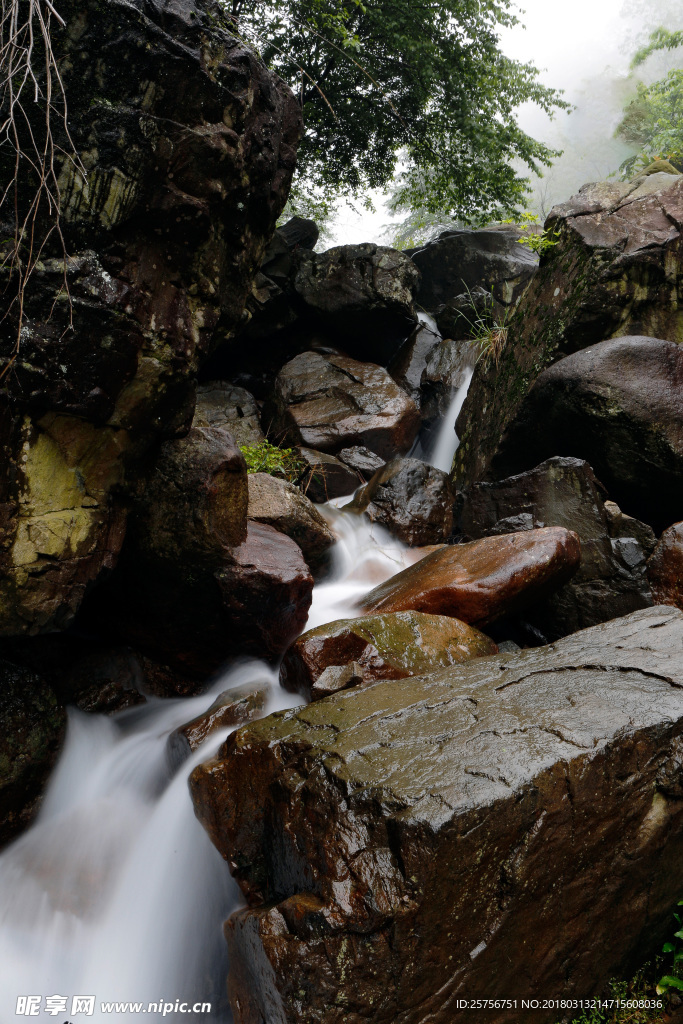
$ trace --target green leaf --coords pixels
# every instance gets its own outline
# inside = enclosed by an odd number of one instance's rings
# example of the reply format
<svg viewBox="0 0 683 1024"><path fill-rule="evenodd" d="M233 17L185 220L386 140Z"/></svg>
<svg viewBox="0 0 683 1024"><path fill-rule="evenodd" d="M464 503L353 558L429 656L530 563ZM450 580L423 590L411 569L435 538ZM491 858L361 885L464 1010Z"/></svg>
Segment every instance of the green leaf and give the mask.
<svg viewBox="0 0 683 1024"><path fill-rule="evenodd" d="M670 942L666 942L662 947L662 951L666 953L673 952L676 948L675 944Z"/></svg>
<svg viewBox="0 0 683 1024"><path fill-rule="evenodd" d="M657 993L662 994L670 988L674 988L679 990L683 990L683 980L676 977L667 975L660 979L657 985Z"/></svg>

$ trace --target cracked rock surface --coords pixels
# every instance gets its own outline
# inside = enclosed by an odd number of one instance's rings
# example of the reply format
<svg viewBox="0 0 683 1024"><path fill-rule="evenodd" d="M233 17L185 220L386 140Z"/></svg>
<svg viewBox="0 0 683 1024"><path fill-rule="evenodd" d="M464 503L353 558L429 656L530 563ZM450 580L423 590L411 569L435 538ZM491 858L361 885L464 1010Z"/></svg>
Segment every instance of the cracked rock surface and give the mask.
<svg viewBox="0 0 683 1024"><path fill-rule="evenodd" d="M229 985L236 1019L241 1024L419 1024L447 1024L468 1017L456 1004L461 997L520 999L543 993L556 999L594 994L637 951L642 960L664 937L683 865L683 613L673 608L656 606L581 632L545 648L483 658L422 677L380 683L272 716L234 732L213 760L195 769L191 782L196 811L239 882L249 905L226 924L231 966ZM525 1012L519 1007L480 1013L478 1021L553 1022L557 1010Z"/></svg>

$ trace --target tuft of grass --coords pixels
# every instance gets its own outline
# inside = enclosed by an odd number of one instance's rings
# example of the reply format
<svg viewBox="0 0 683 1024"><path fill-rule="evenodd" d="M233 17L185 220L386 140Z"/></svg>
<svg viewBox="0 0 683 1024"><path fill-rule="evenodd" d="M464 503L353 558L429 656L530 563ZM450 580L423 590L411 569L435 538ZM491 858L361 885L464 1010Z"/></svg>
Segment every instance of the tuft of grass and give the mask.
<svg viewBox="0 0 683 1024"><path fill-rule="evenodd" d="M295 449L279 447L265 439L255 444L239 446L245 460L248 473L265 473L283 478L291 482L298 482L308 466L297 453Z"/></svg>

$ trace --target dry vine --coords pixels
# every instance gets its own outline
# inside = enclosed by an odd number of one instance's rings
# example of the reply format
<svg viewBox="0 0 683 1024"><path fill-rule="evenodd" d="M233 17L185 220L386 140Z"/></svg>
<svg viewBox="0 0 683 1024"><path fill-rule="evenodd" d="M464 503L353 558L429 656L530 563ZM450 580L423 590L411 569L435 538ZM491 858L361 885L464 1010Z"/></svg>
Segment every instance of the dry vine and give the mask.
<svg viewBox="0 0 683 1024"><path fill-rule="evenodd" d="M69 301L69 326L72 326L72 310L67 279L68 258L60 222L60 200L59 172L63 160L69 161L84 179L86 173L73 144L67 122L67 103L63 81L52 46L52 26L54 21L64 28L65 23L50 0L1 0L0 33L0 146L9 146L14 156L14 174L0 195L0 217L13 223L13 238L5 240L9 246L0 261L0 269L8 270L10 282L16 281L16 289L0 321L4 321L14 309L17 323L13 352L0 374L2 380L18 356L24 322L27 285L51 237L55 234L61 250L64 279L63 289ZM53 134L53 127L58 120L67 148L58 145ZM29 185L28 201L23 200L27 181Z"/></svg>

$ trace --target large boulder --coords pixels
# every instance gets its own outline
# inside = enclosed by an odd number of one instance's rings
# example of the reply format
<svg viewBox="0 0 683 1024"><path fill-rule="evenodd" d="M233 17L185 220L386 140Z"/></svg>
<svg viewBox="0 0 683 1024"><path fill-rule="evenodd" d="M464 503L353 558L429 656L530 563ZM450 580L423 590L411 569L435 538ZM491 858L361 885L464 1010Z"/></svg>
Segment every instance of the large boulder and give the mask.
<svg viewBox="0 0 683 1024"><path fill-rule="evenodd" d="M574 531L581 541L581 563L575 575L554 593L545 597L538 605L525 610L524 618L550 640L651 605L652 599L646 573L646 562L654 547L656 537L650 528L625 515L612 503L605 503L605 492L587 463L577 459L555 457L525 473L496 482L474 484L460 498L459 526L465 536L471 539L558 525Z"/></svg>
<svg viewBox="0 0 683 1024"><path fill-rule="evenodd" d="M551 455L572 456L588 461L612 498L627 512L662 530L680 517L683 482L683 346L655 338L630 336L605 341L568 356L542 372L520 406L491 464L491 474L498 479L530 468Z"/></svg>
<svg viewBox="0 0 683 1024"><path fill-rule="evenodd" d="M92 581L111 567L119 550L125 494L151 445L187 429L192 417L196 371L213 346L218 321L228 339L238 324L255 269L285 201L301 132L301 112L292 94L232 32L229 16L210 0L150 0L144 4L62 1L59 12L67 26L53 25L51 42L68 103L69 123L53 116L54 157L60 204L60 230L44 238L53 225L47 201L39 204L34 239L40 258L18 303L16 263L7 253L15 233L13 201L3 204L0 287L3 297L0 363L3 373L0 443L5 471L0 482L3 540L0 562L0 635L55 630L71 623ZM20 165L16 210L22 222L36 195L37 182L31 167ZM6 145L0 154L3 182L13 182L15 153ZM43 118L38 107L30 125L38 150L43 144ZM68 158L72 139L81 163Z"/></svg>
<svg viewBox="0 0 683 1024"><path fill-rule="evenodd" d="M420 275L414 263L405 255L393 249L371 243L338 246L320 254L303 249L297 251L293 283L295 293L308 315L313 315L344 349L359 359L386 364L415 326L415 297Z"/></svg>
<svg viewBox="0 0 683 1024"><path fill-rule="evenodd" d="M577 572L581 557L580 543L576 533L560 527L550 527L486 538L468 543L441 547L378 586L363 598L360 606L363 612L372 614L412 610L455 617L467 623L482 625L535 603L561 586Z"/></svg>
<svg viewBox="0 0 683 1024"><path fill-rule="evenodd" d="M383 526L402 541L412 546L432 545L447 541L452 534L454 494L447 474L419 460L403 458L392 460L376 472L345 509L366 514L370 520Z"/></svg>
<svg viewBox="0 0 683 1024"><path fill-rule="evenodd" d="M165 442L137 500L131 523L131 541L148 557L178 562L213 561L219 559L224 548L239 545L246 537L249 495L246 463L230 434L220 428L193 427L184 438Z"/></svg>
<svg viewBox="0 0 683 1024"><path fill-rule="evenodd" d="M683 522L678 522L664 532L648 564L647 572L654 599L659 604L673 605L683 610Z"/></svg>
<svg viewBox="0 0 683 1024"><path fill-rule="evenodd" d="M211 559L179 561L154 556L132 544L125 549L115 574L97 594L89 610L90 620L112 632L153 659L200 681L237 655L248 654L276 662L305 625L312 596L313 580L300 548L292 539L266 524L248 522L245 540L235 547L225 547Z"/></svg>
<svg viewBox="0 0 683 1024"><path fill-rule="evenodd" d="M37 674L2 659L0 668L0 845L4 845L30 823L36 812L47 780L62 745L66 728L66 713L47 684Z"/></svg>
<svg viewBox="0 0 683 1024"><path fill-rule="evenodd" d="M458 423L459 446L455 466L459 487L484 478L504 432L535 379L544 368L571 353L616 336L638 335L678 342L683 336L683 321L678 299L678 275L681 262L683 211L683 176L657 173L627 183L607 182L586 186L567 203L553 209L546 223L555 243L544 255L539 269L515 312L505 322L507 341L497 363L480 360ZM579 451L565 453L579 457Z"/></svg>
<svg viewBox="0 0 683 1024"><path fill-rule="evenodd" d="M276 714L233 733L216 758L193 771L191 786L197 814L234 873L249 905L233 914L226 927L230 953L229 992L238 1024L345 1024L350 1020L375 1024L448 1024L476 1019L496 1024L553 1024L558 1018L557 1000L598 996L611 976L660 949L679 890L683 848L681 757L683 729L683 613L655 607L582 632L546 648L480 659L413 678L337 694L310 706ZM472 1013L472 998L500 1001ZM550 1001L525 1007L521 999Z"/></svg>
<svg viewBox="0 0 683 1024"><path fill-rule="evenodd" d="M428 672L438 667L496 653L498 646L481 632L454 618L411 611L335 621L310 630L297 639L285 655L280 671L280 682L286 689L302 693L309 699L316 699L315 684L328 667L356 663L360 670L360 682L367 683L382 679L399 679Z"/></svg>
<svg viewBox="0 0 683 1024"><path fill-rule="evenodd" d="M293 484L265 473L254 473L248 475L248 520L268 524L293 539L301 549L305 559L312 571L318 571L327 564L329 550L335 542L335 537L326 522L310 500Z"/></svg>
<svg viewBox="0 0 683 1024"><path fill-rule="evenodd" d="M287 536L264 523L248 521L249 489L245 461L228 433L220 428L194 427L185 438L165 442L131 513L129 534L116 570L94 596L85 616L98 628L112 630L122 640L181 673L202 678L233 656L247 652L276 660L303 627L310 603L313 581L299 546Z"/></svg>
<svg viewBox="0 0 683 1024"><path fill-rule="evenodd" d="M448 230L418 250L409 250L413 261L421 271L422 277L417 299L421 306L431 312L476 289L482 289L506 307L515 302L538 268L538 257L527 247L518 242L520 231L513 226L467 230Z"/></svg>
<svg viewBox="0 0 683 1024"><path fill-rule="evenodd" d="M272 407L266 414L270 434L276 438L331 454L349 446L362 445L386 459L406 452L413 443L419 427L420 417L414 401L399 387L382 367L341 356L310 351L298 355L284 366L276 378Z"/></svg>

